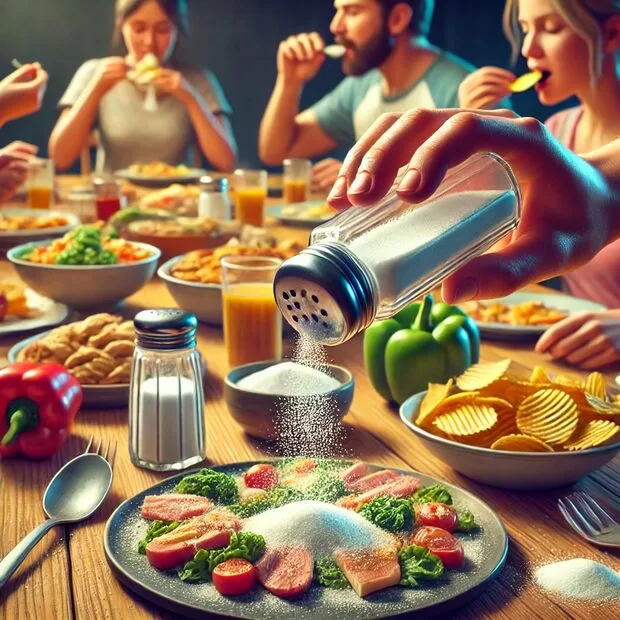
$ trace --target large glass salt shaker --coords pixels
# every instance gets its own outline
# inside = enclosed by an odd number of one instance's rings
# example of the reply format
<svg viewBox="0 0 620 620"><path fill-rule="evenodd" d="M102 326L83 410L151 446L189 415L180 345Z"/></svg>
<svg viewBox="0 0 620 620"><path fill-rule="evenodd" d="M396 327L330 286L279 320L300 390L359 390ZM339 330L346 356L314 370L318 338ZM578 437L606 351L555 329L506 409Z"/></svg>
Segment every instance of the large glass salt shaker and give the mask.
<svg viewBox="0 0 620 620"><path fill-rule="evenodd" d="M200 180L201 190L200 194L198 212L201 217L208 217L217 220L230 220L232 217L232 210L229 193L228 179L224 177L220 178L214 178L207 176L203 176Z"/></svg>
<svg viewBox="0 0 620 620"><path fill-rule="evenodd" d="M199 355L195 347L197 320L193 314L177 309L156 309L139 312L133 319L137 338L132 367L129 404L129 439L131 460L135 465L158 471L181 470L200 462L205 458L206 443L203 411L204 397Z"/></svg>
<svg viewBox="0 0 620 620"><path fill-rule="evenodd" d="M350 208L312 232L309 247L283 263L274 277L274 293L278 306L286 319L297 331L322 344L333 346L346 341L378 319L388 319L411 302L438 287L445 278L472 259L486 250L517 227L521 212L521 196L518 183L507 163L494 153L476 154L449 171L435 193L423 203L408 204L396 195L395 185L385 198L376 205L365 208Z"/></svg>

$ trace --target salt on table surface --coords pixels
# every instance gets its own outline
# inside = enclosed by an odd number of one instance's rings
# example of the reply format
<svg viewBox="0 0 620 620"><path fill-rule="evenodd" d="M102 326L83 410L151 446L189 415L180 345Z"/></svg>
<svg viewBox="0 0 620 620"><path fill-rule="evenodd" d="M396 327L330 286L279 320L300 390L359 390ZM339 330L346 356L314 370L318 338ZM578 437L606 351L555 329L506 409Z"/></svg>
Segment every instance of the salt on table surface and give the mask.
<svg viewBox="0 0 620 620"><path fill-rule="evenodd" d="M319 370L306 365L293 362L283 362L269 367L240 379L237 383L238 387L258 393L285 396L308 396L330 392L341 385L339 381Z"/></svg>
<svg viewBox="0 0 620 620"><path fill-rule="evenodd" d="M536 571L534 576L537 583L544 588L569 598L582 599L588 599L596 602L601 601L620 600L620 574L600 563L584 558L574 558L541 566Z"/></svg>
<svg viewBox="0 0 620 620"><path fill-rule="evenodd" d="M373 524L357 513L328 503L311 500L303 500L266 511L247 520L244 530L264 536L267 547L303 546L308 549L314 558L331 557L336 549L362 549L387 547L395 543L393 537Z"/></svg>

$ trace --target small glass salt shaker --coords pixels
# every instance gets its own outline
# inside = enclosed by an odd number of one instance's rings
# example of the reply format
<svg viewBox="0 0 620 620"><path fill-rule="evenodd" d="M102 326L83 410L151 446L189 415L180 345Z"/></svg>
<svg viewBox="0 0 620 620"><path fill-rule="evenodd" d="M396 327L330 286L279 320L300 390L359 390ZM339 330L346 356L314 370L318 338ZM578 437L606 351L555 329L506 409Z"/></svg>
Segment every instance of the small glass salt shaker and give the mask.
<svg viewBox="0 0 620 620"><path fill-rule="evenodd" d="M203 460L206 455L205 429L203 412L204 398L200 358L196 348L196 336L197 320L193 314L177 309L154 309L140 312L135 317L136 344L132 367L129 403L129 439L131 460L137 466L158 471L182 470Z"/></svg>
<svg viewBox="0 0 620 620"><path fill-rule="evenodd" d="M229 196L228 179L223 177L221 178L214 178L207 176L203 176L200 180L201 189L198 212L201 217L208 217L217 220L232 220L232 210Z"/></svg>

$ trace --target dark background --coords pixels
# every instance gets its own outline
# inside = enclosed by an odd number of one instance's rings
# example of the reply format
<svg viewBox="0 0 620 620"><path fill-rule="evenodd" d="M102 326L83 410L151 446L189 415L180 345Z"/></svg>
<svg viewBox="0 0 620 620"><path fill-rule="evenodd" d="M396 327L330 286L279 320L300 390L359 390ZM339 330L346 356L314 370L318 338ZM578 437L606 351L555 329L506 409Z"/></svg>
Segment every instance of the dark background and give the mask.
<svg viewBox="0 0 620 620"><path fill-rule="evenodd" d="M257 165L257 135L259 123L276 77L276 50L280 40L293 33L316 30L330 41L329 24L334 12L332 0L189 0L191 31L186 47L188 61L212 69L220 81L235 111L233 121L240 152L240 164ZM16 58L23 62L39 60L51 75L43 107L39 114L7 124L0 131L0 146L18 138L38 145L44 154L47 150L47 140L57 118L56 104L77 68L86 59L110 55L114 0L0 0L0 77L12 71L10 60ZM509 67L510 49L500 27L504 0L436 0L430 40L477 66L488 64ZM342 79L339 62L327 60L318 75L304 90L302 107L310 105ZM513 106L518 113L545 119L555 110L541 106L533 90L513 97ZM522 58L517 66L517 73L526 69Z"/></svg>

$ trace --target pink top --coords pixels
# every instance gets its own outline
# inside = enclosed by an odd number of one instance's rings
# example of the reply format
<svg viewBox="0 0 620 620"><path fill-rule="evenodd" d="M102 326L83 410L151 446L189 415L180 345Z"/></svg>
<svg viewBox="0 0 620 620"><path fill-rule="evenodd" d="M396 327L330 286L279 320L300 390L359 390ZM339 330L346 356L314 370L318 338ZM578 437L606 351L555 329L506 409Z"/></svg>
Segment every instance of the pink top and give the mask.
<svg viewBox="0 0 620 620"><path fill-rule="evenodd" d="M563 289L574 296L591 300L611 308L620 308L620 240L610 244L603 249L588 263L562 275ZM551 133L563 144L574 151L575 135L576 129L583 112L583 108L579 106L557 112L544 123Z"/></svg>

